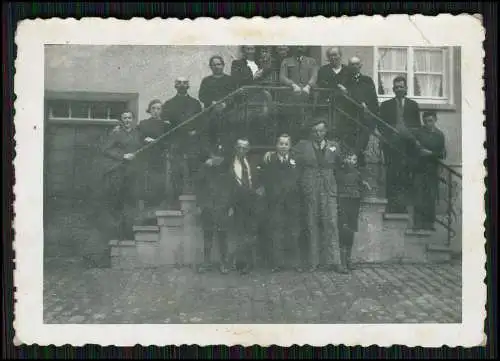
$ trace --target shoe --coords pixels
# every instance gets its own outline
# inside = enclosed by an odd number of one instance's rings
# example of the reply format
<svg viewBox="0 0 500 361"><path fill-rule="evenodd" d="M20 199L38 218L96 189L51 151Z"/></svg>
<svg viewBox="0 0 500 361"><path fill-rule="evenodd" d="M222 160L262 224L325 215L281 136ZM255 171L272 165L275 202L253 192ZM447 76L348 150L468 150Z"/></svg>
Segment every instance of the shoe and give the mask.
<svg viewBox="0 0 500 361"><path fill-rule="evenodd" d="M274 273L280 272L282 269L282 267L275 267L273 268L272 268L271 272Z"/></svg>
<svg viewBox="0 0 500 361"><path fill-rule="evenodd" d="M211 265L210 264L205 262L206 263L201 264L198 268L198 273L205 273L211 269Z"/></svg>
<svg viewBox="0 0 500 361"><path fill-rule="evenodd" d="M228 268L224 265L221 265L219 268L221 274L228 274L229 272Z"/></svg>
<svg viewBox="0 0 500 361"><path fill-rule="evenodd" d="M347 266L348 252L348 250L346 249L341 249L340 252L340 263L337 267L337 272L340 273L345 274L349 273L349 270Z"/></svg>

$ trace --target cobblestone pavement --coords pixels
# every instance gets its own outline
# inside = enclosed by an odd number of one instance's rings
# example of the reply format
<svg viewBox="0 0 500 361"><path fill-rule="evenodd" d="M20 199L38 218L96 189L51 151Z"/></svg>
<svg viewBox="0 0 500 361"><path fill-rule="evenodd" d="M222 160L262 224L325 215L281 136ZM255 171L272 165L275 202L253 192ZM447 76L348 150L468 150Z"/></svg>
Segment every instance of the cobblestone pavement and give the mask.
<svg viewBox="0 0 500 361"><path fill-rule="evenodd" d="M151 324L174 323L461 323L461 263L431 265L361 265L348 276L331 272L297 273L292 271L273 274L266 270L259 270L244 276L237 274L222 275L215 272L200 275L189 269L160 268L135 270L100 269L85 269L76 262L64 264L59 263L45 266L44 293L44 323L147 323Z"/></svg>

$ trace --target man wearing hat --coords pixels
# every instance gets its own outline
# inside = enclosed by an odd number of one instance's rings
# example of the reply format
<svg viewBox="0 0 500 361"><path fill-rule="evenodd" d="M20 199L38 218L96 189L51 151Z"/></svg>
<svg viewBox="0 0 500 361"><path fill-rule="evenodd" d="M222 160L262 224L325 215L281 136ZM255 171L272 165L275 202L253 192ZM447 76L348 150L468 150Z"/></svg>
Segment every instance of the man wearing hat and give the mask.
<svg viewBox="0 0 500 361"><path fill-rule="evenodd" d="M293 151L299 172L299 185L303 201L304 223L309 260L309 268L312 272L321 266L343 273L347 272L345 265L341 262L337 223L337 187L335 174L341 163L341 154L339 144L326 139L327 128L325 119L317 117L309 124L310 134L309 139L302 140L294 146Z"/></svg>

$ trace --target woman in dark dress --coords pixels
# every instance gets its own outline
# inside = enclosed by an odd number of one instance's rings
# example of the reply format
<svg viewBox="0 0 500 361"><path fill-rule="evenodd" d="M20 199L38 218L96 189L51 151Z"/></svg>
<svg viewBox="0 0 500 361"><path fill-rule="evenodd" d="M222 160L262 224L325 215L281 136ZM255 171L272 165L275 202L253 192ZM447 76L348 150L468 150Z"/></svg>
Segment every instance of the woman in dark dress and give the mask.
<svg viewBox="0 0 500 361"><path fill-rule="evenodd" d="M143 168L144 179L144 199L148 205L157 205L161 200L165 199L166 182L166 150L164 144L157 144L157 145L145 151L143 158L140 162ZM149 118L140 121L137 128L143 142L146 143L152 142L166 132L168 128L168 122L161 120L162 102L158 99L154 99L149 104L146 112L150 114Z"/></svg>
<svg viewBox="0 0 500 361"><path fill-rule="evenodd" d="M132 161L136 158L135 152L144 145L143 139L137 128L133 126L133 114L130 110L121 114L119 125L112 130L106 142L103 147L103 153L108 161L107 170L104 175L105 189L105 198L107 205L107 209L112 217L115 226L114 235L120 240L133 239L132 225L137 214L139 200L141 199L141 188L139 178L139 168L137 162Z"/></svg>

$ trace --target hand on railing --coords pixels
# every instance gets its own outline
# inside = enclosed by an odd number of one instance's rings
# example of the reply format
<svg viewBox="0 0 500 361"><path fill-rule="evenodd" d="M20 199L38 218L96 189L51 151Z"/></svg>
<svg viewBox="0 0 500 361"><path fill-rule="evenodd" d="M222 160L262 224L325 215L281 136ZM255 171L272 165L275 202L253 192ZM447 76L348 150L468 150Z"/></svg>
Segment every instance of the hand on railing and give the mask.
<svg viewBox="0 0 500 361"><path fill-rule="evenodd" d="M362 180L362 184L365 189L369 192L373 191L372 190L372 188L368 181L364 180Z"/></svg>
<svg viewBox="0 0 500 361"><path fill-rule="evenodd" d="M124 154L123 158L124 160L128 160L129 161L134 159L135 158L135 154L131 153L128 153Z"/></svg>
<svg viewBox="0 0 500 361"><path fill-rule="evenodd" d="M214 166L218 166L219 165L223 162L224 158L219 156L212 156L212 157L206 160L205 163L206 165L210 167Z"/></svg>
<svg viewBox="0 0 500 361"><path fill-rule="evenodd" d="M310 94L311 87L310 86L310 85L306 85L306 86L302 88L302 91L308 95Z"/></svg>
<svg viewBox="0 0 500 361"><path fill-rule="evenodd" d="M433 154L433 152L427 149L423 148L421 148L420 151L420 155L423 156L432 156Z"/></svg>
<svg viewBox="0 0 500 361"><path fill-rule="evenodd" d="M347 88L343 85L342 84L338 84L338 87L342 92L347 93L348 93L348 92Z"/></svg>
<svg viewBox="0 0 500 361"><path fill-rule="evenodd" d="M270 162L271 157L272 153L273 152L270 151L266 152L263 159L264 159L264 161L266 164Z"/></svg>
<svg viewBox="0 0 500 361"><path fill-rule="evenodd" d="M143 140L147 143L150 143L155 141L155 139L150 137L147 137Z"/></svg>
<svg viewBox="0 0 500 361"><path fill-rule="evenodd" d="M293 91L296 93L300 93L302 90L297 84L293 84L292 87Z"/></svg>

